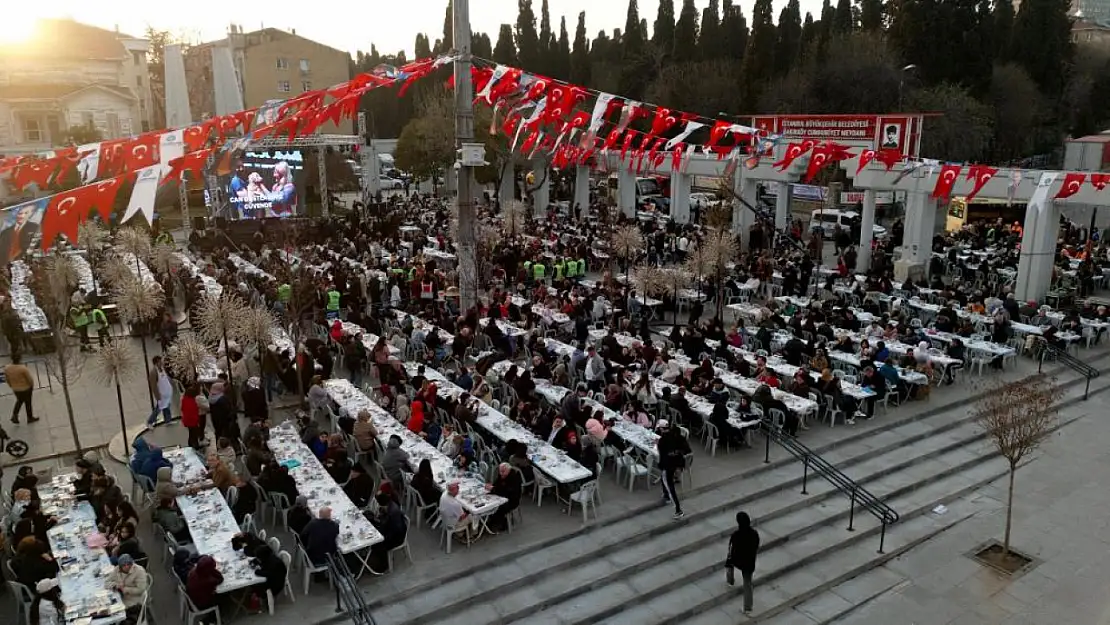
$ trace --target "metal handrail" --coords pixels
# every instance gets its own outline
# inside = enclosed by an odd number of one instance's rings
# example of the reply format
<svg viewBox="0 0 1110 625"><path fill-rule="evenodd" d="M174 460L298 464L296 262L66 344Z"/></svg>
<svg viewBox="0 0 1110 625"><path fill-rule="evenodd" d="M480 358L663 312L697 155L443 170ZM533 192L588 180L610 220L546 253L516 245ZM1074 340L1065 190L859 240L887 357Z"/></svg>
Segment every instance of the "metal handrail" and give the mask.
<svg viewBox="0 0 1110 625"><path fill-rule="evenodd" d="M365 599L357 585L357 580L351 572L343 556L338 554L329 554L327 566L336 595L336 613L344 613L354 625L376 625L376 622Z"/></svg>
<svg viewBox="0 0 1110 625"><path fill-rule="evenodd" d="M882 524L879 553L884 553L886 527L900 520L899 514L892 508L862 486L837 469L812 450L793 437L785 434L769 417L763 417L761 424L761 430L765 435L767 443L764 463L770 463L770 444L772 440L803 462L804 468L802 488L802 494L807 494L808 477L811 469L830 483L839 491L849 497L851 503L848 530L854 532L854 514L857 504L877 518Z"/></svg>
<svg viewBox="0 0 1110 625"><path fill-rule="evenodd" d="M1085 363L1068 353L1066 349L1062 349L1046 341L1042 341L1040 355L1038 361L1038 373L1041 372L1046 355L1052 354L1056 361L1079 373L1085 377L1086 381L1086 385L1083 399L1086 400L1089 395L1090 383L1092 379L1100 376L1101 372L1097 369Z"/></svg>

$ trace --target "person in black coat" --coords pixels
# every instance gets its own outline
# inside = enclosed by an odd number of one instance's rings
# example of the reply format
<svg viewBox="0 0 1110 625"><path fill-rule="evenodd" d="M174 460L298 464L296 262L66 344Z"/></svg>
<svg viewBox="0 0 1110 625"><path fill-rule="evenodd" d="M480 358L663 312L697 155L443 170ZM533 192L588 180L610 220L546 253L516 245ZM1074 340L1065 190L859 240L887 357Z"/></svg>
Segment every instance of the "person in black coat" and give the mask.
<svg viewBox="0 0 1110 625"><path fill-rule="evenodd" d="M35 500L40 499L37 490L37 486L39 479L30 465L24 465L19 469L10 489L10 494L14 498L15 494L18 490L25 489L31 491L31 498Z"/></svg>
<svg viewBox="0 0 1110 625"><path fill-rule="evenodd" d="M494 482L486 487L491 494L503 497L508 501L503 504L491 515L489 525L494 531L502 531L508 527L507 522L508 515L519 506L523 488L521 473L513 470L511 464L503 463L498 466L498 475Z"/></svg>
<svg viewBox="0 0 1110 625"><path fill-rule="evenodd" d="M375 499L379 506L379 511L377 516L370 520L383 537L383 541L371 547L371 569L378 574L384 573L388 568L388 552L404 543L407 535L407 520L397 503L389 494L379 493Z"/></svg>
<svg viewBox="0 0 1110 625"><path fill-rule="evenodd" d="M886 394L887 390L885 377L878 372L873 365L865 368L862 378L860 381L860 386L870 388L875 394L869 397L865 401L865 408L866 418L870 419L874 417L874 410L876 401L881 400Z"/></svg>
<svg viewBox="0 0 1110 625"><path fill-rule="evenodd" d="M374 480L366 472L364 467L361 464L357 463L350 467L350 477L343 489L352 502L359 508L364 508L369 502L374 495Z"/></svg>
<svg viewBox="0 0 1110 625"><path fill-rule="evenodd" d="M307 524L313 519L313 515L311 511L308 507L308 502L306 496L299 496L292 507L288 510L287 517L288 528L290 532L300 535Z"/></svg>
<svg viewBox="0 0 1110 625"><path fill-rule="evenodd" d="M331 518L331 508L325 507L319 511L319 517L311 520L304 528L300 534L301 542L310 561L314 566L322 566L327 564L327 555L339 553L337 542L340 532L340 528L337 522Z"/></svg>
<svg viewBox="0 0 1110 625"><path fill-rule="evenodd" d="M276 598L284 588L288 572L286 565L278 555L274 553L269 545L263 544L255 548L253 558L250 562L258 576L266 579L265 583L259 584L254 587L258 593L264 595L267 590Z"/></svg>
<svg viewBox="0 0 1110 625"><path fill-rule="evenodd" d="M280 465L275 462L272 462L266 466L258 480L264 491L268 493L280 493L285 495L288 501L295 501L299 495L295 481L290 474L287 467Z"/></svg>
<svg viewBox="0 0 1110 625"><path fill-rule="evenodd" d="M661 418L656 424L656 429L660 437L657 442L657 449L662 477L660 481L665 501L673 503L675 508L674 519L681 519L684 515L674 486L680 471L685 468L685 456L691 452L689 444L677 428L672 429L668 421Z"/></svg>
<svg viewBox="0 0 1110 625"><path fill-rule="evenodd" d="M730 537L725 564L726 568L726 581L731 585L735 585L734 569L740 569L744 586L744 613L750 613L753 607L752 576L754 572L757 554L760 546L760 537L757 531L752 528L749 515L742 511L737 513L736 517L738 528Z"/></svg>
<svg viewBox="0 0 1110 625"><path fill-rule="evenodd" d="M254 487L247 483L240 477L236 484L237 498L235 502L231 507L232 514L238 524L242 522L246 514L252 514L256 512L258 501L258 494Z"/></svg>

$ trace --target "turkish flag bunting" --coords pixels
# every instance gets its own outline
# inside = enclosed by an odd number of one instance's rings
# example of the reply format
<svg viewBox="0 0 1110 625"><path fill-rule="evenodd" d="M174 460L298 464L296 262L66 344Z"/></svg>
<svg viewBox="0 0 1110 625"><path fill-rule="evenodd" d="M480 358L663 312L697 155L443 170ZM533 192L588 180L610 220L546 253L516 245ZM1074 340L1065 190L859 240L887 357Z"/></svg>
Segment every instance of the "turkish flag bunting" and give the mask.
<svg viewBox="0 0 1110 625"><path fill-rule="evenodd" d="M75 146L56 151L56 161L58 165L58 170L56 174L57 179L64 180L72 172L76 171L77 166L81 159L92 153L91 149L79 153Z"/></svg>
<svg viewBox="0 0 1110 625"><path fill-rule="evenodd" d="M48 185L58 166L56 159L37 159L18 165L13 172L12 182L18 192L33 183L41 189L45 189Z"/></svg>
<svg viewBox="0 0 1110 625"><path fill-rule="evenodd" d="M54 243L59 234L65 235L69 241L76 242L78 226L85 219L89 197L95 193L92 186L83 186L51 196L41 220L41 244L43 251L48 250Z"/></svg>
<svg viewBox="0 0 1110 625"><path fill-rule="evenodd" d="M525 97L526 100L531 101L537 100L546 95L548 88L550 79L536 75L531 84Z"/></svg>
<svg viewBox="0 0 1110 625"><path fill-rule="evenodd" d="M938 198L948 198L951 194L954 185L960 173L962 166L958 165L949 165L947 164L942 166L937 178L931 197L935 199Z"/></svg>
<svg viewBox="0 0 1110 625"><path fill-rule="evenodd" d="M1096 190L1101 191L1105 189L1108 184L1110 184L1110 174L1096 173L1092 173L1090 176L1090 182L1092 186L1096 188Z"/></svg>
<svg viewBox="0 0 1110 625"><path fill-rule="evenodd" d="M685 153L686 145L682 143L678 143L672 150L671 168L672 173L680 173L682 170L682 165L684 153Z"/></svg>
<svg viewBox="0 0 1110 625"><path fill-rule="evenodd" d="M97 210L104 224L109 223L117 194L127 175L122 175L102 180L85 187L91 189L89 199Z"/></svg>
<svg viewBox="0 0 1110 625"><path fill-rule="evenodd" d="M675 126L679 122L679 117L671 109L663 107L657 107L655 113L648 137L653 137L664 133Z"/></svg>
<svg viewBox="0 0 1110 625"><path fill-rule="evenodd" d="M807 150L803 149L802 143L792 143L788 144L786 152L780 160L772 164L772 166L777 168L781 171L785 171L797 158L804 154Z"/></svg>
<svg viewBox="0 0 1110 625"><path fill-rule="evenodd" d="M183 132L183 139L186 151L189 152L203 148L207 144L208 136L204 131L204 127L199 125L186 127Z"/></svg>
<svg viewBox="0 0 1110 625"><path fill-rule="evenodd" d="M219 136L218 142L222 143L224 139L239 129L241 124L241 120L237 115L232 114L219 117L219 124L218 128Z"/></svg>
<svg viewBox="0 0 1110 625"><path fill-rule="evenodd" d="M127 147L125 145L127 142L120 140L106 141L101 143L98 164L98 175L102 177L108 176L109 177L123 173L125 166L125 159Z"/></svg>
<svg viewBox="0 0 1110 625"><path fill-rule="evenodd" d="M625 159L627 152L632 148L633 142L636 136L636 131L628 131L623 140L620 152L620 158L622 162Z"/></svg>
<svg viewBox="0 0 1110 625"><path fill-rule="evenodd" d="M471 67L471 78L474 92L478 94L482 93L494 75L494 70L490 68ZM453 84L454 77L453 74L449 80L453 83L449 88L453 88Z"/></svg>
<svg viewBox="0 0 1110 625"><path fill-rule="evenodd" d="M1070 197L1079 191L1086 179L1086 173L1068 172L1065 177L1060 189L1054 199L1064 199Z"/></svg>
<svg viewBox="0 0 1110 625"><path fill-rule="evenodd" d="M731 126L730 122L717 120L710 129L709 140L704 146L708 148L716 148L724 138L729 134L729 130Z"/></svg>
<svg viewBox="0 0 1110 625"><path fill-rule="evenodd" d="M857 175L875 158L876 152L872 149L865 149L860 155L856 172Z"/></svg>
<svg viewBox="0 0 1110 625"><path fill-rule="evenodd" d="M159 162L159 155L160 137L159 133L149 133L140 136L123 146L124 150L124 162L125 170L133 172L155 164Z"/></svg>
<svg viewBox="0 0 1110 625"><path fill-rule="evenodd" d="M526 137L521 147L521 153L528 153L536 144L539 138L539 131L534 129Z"/></svg>
<svg viewBox="0 0 1110 625"><path fill-rule="evenodd" d="M848 146L834 142L827 142L825 145L828 151L830 162L843 161L851 158L855 155L849 151L849 146Z"/></svg>
<svg viewBox="0 0 1110 625"><path fill-rule="evenodd" d="M522 74L521 70L512 67L497 84L492 87L489 93L489 99L491 104L495 104L508 97L520 91L520 79Z"/></svg>
<svg viewBox="0 0 1110 625"><path fill-rule="evenodd" d="M652 143L647 152L646 161L650 164L654 164L657 156L661 147L665 143L666 139L662 138L657 138Z"/></svg>
<svg viewBox="0 0 1110 625"><path fill-rule="evenodd" d="M970 202L979 192L986 183L997 173L998 169L984 165L973 165L969 168L968 175L969 180L974 180L971 192L966 197L966 201Z"/></svg>
<svg viewBox="0 0 1110 625"><path fill-rule="evenodd" d="M829 163L830 153L827 143L814 147L811 152L810 158L803 181L807 183L811 181L817 173Z"/></svg>
<svg viewBox="0 0 1110 625"><path fill-rule="evenodd" d="M894 166L903 161L905 157L899 150L887 148L877 151L874 158L885 165L887 171L890 171Z"/></svg>
<svg viewBox="0 0 1110 625"><path fill-rule="evenodd" d="M208 158L214 150L211 147L206 149L187 153L180 157L170 161L170 169L162 179L160 184L164 184L171 180L179 180L184 172L191 172L193 175L193 179L199 179L202 174Z"/></svg>

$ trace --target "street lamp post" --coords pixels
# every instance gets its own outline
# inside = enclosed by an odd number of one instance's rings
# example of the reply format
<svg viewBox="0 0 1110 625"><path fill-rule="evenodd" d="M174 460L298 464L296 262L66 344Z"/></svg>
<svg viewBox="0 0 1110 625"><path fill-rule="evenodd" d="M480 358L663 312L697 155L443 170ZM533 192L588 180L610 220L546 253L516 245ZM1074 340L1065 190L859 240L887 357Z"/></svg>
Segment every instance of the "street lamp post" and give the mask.
<svg viewBox="0 0 1110 625"><path fill-rule="evenodd" d="M898 98L898 109L901 113L903 106L903 86L906 73L917 69L917 64L906 64L901 70L899 75Z"/></svg>
<svg viewBox="0 0 1110 625"><path fill-rule="evenodd" d="M461 155L457 165L458 180L456 201L458 226L457 239L460 300L460 310L467 310L477 303L478 284L475 234L474 177L474 168L463 164ZM471 29L469 21L469 0L454 0L452 4L453 10L453 39L457 57L454 64L456 139L456 148L461 149L464 143L471 143L474 139L473 86L471 79Z"/></svg>

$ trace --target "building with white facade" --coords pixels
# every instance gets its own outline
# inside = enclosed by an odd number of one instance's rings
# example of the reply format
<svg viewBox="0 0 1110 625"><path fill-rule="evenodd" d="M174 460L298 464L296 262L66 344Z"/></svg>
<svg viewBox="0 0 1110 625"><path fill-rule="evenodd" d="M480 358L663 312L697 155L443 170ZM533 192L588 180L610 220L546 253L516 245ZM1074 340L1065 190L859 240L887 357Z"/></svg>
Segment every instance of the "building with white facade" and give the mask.
<svg viewBox="0 0 1110 625"><path fill-rule="evenodd" d="M148 40L67 20L40 20L30 40L16 44L0 46L0 154L21 154L48 150L65 144L72 128L94 127L102 139L128 137L151 129L151 86L147 66Z"/></svg>

